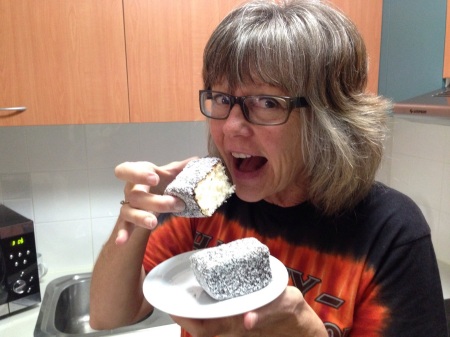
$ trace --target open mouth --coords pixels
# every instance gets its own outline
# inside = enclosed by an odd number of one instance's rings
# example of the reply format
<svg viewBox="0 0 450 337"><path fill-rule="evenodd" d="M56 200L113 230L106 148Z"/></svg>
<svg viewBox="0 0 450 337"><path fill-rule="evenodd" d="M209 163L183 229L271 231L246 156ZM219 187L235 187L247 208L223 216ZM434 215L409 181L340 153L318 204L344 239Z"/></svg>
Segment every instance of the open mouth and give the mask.
<svg viewBox="0 0 450 337"><path fill-rule="evenodd" d="M235 160L234 161L236 169L240 171L241 172L253 172L258 170L264 166L267 162L267 160L265 157L257 156L253 156L245 154L239 153L234 153L233 151L232 155Z"/></svg>

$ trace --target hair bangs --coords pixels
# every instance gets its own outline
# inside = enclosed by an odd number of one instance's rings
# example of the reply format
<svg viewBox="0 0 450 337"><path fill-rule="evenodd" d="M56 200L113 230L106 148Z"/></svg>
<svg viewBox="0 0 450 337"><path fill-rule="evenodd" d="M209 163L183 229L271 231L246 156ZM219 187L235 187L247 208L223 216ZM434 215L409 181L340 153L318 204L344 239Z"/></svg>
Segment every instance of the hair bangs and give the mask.
<svg viewBox="0 0 450 337"><path fill-rule="evenodd" d="M205 50L203 76L205 88L209 88L219 82L225 82L231 90L249 83L265 83L279 88L290 93L293 90L285 85L291 83L294 70L290 66L295 63L289 60L293 54L291 46L287 43L290 39L287 32L287 27L278 27L285 21L280 18L280 20L260 21L253 20L244 23L239 21L241 25L239 30L228 30L228 34L224 32L216 32L216 38L210 40L209 44Z"/></svg>

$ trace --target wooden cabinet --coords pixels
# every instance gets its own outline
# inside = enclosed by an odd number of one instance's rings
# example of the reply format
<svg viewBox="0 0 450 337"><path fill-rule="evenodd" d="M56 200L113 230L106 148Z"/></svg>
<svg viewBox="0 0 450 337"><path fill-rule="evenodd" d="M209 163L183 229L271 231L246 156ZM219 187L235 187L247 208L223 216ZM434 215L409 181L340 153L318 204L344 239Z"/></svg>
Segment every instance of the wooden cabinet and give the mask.
<svg viewBox="0 0 450 337"><path fill-rule="evenodd" d="M41 0L37 3L26 0L1 0L0 5L0 62L1 66L0 107L27 106L27 111L17 114L0 111L0 125L41 125L136 122L188 121L203 119L198 109L198 90L201 86L201 72L203 47L215 26L230 9L242 1L232 0L199 0L191 1L169 0L160 1L146 0L110 0L106 1L88 0Z"/></svg>
<svg viewBox="0 0 450 337"><path fill-rule="evenodd" d="M0 108L18 106L27 106L27 111L15 115L0 111L0 125L25 125L103 123L129 122L129 116L122 0L99 1L95 0L41 0L37 1L21 0L0 0Z"/></svg>
<svg viewBox="0 0 450 337"><path fill-rule="evenodd" d="M382 12L383 0L331 0L335 5L349 16L356 25L364 39L369 57L369 72L367 90L374 93L378 93L378 84L380 61L381 40L382 18Z"/></svg>
<svg viewBox="0 0 450 337"><path fill-rule="evenodd" d="M223 17L243 0L110 0L106 1L90 0L1 0L0 8L0 107L27 106L27 111L17 114L0 113L0 125L35 125L189 121L204 120L198 108L198 90L202 88L201 72L203 49L210 34ZM370 60L369 91L377 92L381 30L382 0L332 0L335 4L350 16L358 26L368 45Z"/></svg>
<svg viewBox="0 0 450 337"><path fill-rule="evenodd" d="M443 78L450 78L450 0L447 0L446 22L445 42L444 57Z"/></svg>

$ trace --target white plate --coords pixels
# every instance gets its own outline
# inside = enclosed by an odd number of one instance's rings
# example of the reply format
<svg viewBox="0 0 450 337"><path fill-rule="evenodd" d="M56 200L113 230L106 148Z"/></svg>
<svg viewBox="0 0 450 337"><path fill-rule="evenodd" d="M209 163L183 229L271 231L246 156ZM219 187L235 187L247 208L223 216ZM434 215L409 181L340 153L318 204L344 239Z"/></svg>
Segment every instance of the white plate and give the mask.
<svg viewBox="0 0 450 337"><path fill-rule="evenodd" d="M225 317L241 314L261 307L277 298L283 292L287 285L288 281L288 275L286 267L275 257L270 256L270 262L272 273L272 281L264 288L258 291L245 295L221 301L215 300L206 293L197 281L191 269L189 258L196 251L191 251L173 257L163 262L151 270L144 280L143 289L144 295L148 302L157 308L169 314L181 317L203 319Z"/></svg>

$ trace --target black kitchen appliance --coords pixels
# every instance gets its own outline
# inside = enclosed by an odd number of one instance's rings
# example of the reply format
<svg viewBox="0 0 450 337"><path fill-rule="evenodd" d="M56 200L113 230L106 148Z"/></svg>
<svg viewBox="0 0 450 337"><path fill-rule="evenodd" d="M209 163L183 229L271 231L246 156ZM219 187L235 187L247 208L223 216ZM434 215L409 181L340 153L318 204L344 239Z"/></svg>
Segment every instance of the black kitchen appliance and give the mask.
<svg viewBox="0 0 450 337"><path fill-rule="evenodd" d="M36 250L33 221L0 204L0 319L36 305L41 301Z"/></svg>

